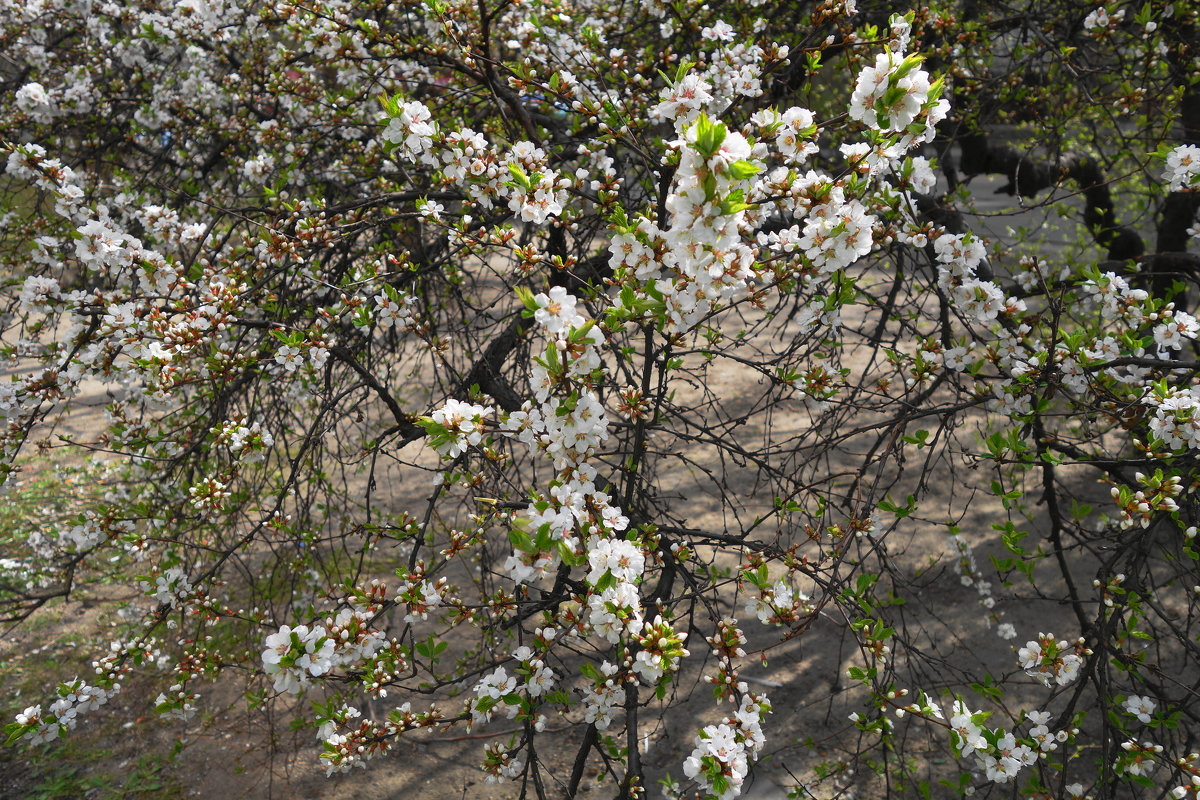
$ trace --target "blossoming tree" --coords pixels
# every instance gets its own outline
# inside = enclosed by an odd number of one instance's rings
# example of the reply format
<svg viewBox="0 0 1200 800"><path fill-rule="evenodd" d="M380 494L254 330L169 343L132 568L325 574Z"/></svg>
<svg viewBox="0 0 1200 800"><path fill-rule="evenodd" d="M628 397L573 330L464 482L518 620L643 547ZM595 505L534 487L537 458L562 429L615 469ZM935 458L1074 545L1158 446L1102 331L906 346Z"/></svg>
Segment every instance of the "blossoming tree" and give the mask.
<svg viewBox="0 0 1200 800"><path fill-rule="evenodd" d="M1198 795L1198 615L1196 453L1200 441L1194 237L1200 170L1195 8L1189 3L1031 4L1028 10L935 2L917 11L845 0L803 4L413 1L50 0L0 5L5 61L4 351L13 378L0 384L7 472L89 393L106 396L104 430L69 442L102 453L112 482L95 506L4 542L0 602L9 622L117 575L138 589L124 633L84 676L60 675L6 727L10 744L27 747L61 737L117 694L131 669L160 688L153 710L168 719L192 716L212 681L247 680L255 703L317 698L311 725L330 774L364 765L423 729L486 731L502 717L519 732L480 747L484 772L539 797L576 795L588 765L598 765L622 799L647 792L646 741L676 707L694 708L687 754L662 781L669 796L737 797L772 735L768 691L742 674L774 649L834 627L855 653L828 678L857 706L843 732L854 759L878 765L888 788L909 797L928 768L906 758L906 729L930 732L954 765L932 775L956 793L1005 784L1028 796ZM991 174L1028 208L1060 208L1079 219L1071 240L1053 250L980 214L971 186ZM998 663L959 659L942 645L924 610L961 637L1013 643ZM548 722L581 731L565 774L546 769ZM926 600L941 587L972 593L980 608L954 617ZM915 561L904 543L932 530L952 555ZM1006 608L1023 599L1050 609L1044 629ZM1003 140L1000 126L1033 120L1039 141ZM986 497L988 525L968 530L966 514ZM703 682L717 701L705 709L688 699Z"/></svg>

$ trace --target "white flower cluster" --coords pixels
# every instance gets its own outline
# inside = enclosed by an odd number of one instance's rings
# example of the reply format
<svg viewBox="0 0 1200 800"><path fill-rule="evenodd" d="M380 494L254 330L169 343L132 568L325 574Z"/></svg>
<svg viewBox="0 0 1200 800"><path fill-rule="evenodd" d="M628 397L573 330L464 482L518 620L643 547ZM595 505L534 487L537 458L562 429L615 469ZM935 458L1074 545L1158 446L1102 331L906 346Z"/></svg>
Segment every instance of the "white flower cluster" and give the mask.
<svg viewBox="0 0 1200 800"><path fill-rule="evenodd" d="M774 109L761 110L752 115L751 120L758 128L764 140L773 141L776 149L786 163L797 166L807 161L808 157L817 153L819 149L814 140L819 132L813 113L807 109L800 107L790 107L781 114Z"/></svg>
<svg viewBox="0 0 1200 800"><path fill-rule="evenodd" d="M509 208L524 222L543 224L551 217L560 216L567 201L566 191L573 184L569 178L561 177L545 167L546 153L528 142L519 142L513 146L506 165L515 180L506 184Z"/></svg>
<svg viewBox="0 0 1200 800"><path fill-rule="evenodd" d="M374 296L376 307L376 317L381 326L404 329L412 325L416 317L416 305L414 299L406 293L393 288L389 285L385 285L383 292Z"/></svg>
<svg viewBox="0 0 1200 800"><path fill-rule="evenodd" d="M423 571L412 575L398 588L395 598L396 605L405 611L403 622L409 624L428 619L429 613L443 604L442 592L447 589L447 579L441 578L435 583L423 577Z"/></svg>
<svg viewBox="0 0 1200 800"><path fill-rule="evenodd" d="M1110 272L1102 273L1096 280L1089 279L1083 287L1090 302L1099 307L1102 317L1106 320L1122 320L1129 324L1139 324L1145 316L1141 305L1149 296L1145 290L1131 288L1128 282L1122 277Z"/></svg>
<svg viewBox="0 0 1200 800"><path fill-rule="evenodd" d="M727 131L724 125L702 116L685 133L674 188L665 202L671 218L669 228L661 237L667 247L661 263L674 274L669 282L660 281L657 286L665 297L672 327L679 332L690 330L718 304L729 303L743 296L753 276L754 252L744 244L739 231L745 212L738 200L750 187L748 179L761 169L754 161L750 144L741 133Z"/></svg>
<svg viewBox="0 0 1200 800"><path fill-rule="evenodd" d="M615 270L622 267L630 269L638 280L646 280L659 277L661 273L660 266L654 247L646 242L661 240L661 234L653 222L645 218L639 218L635 231L619 232L612 237L609 244L610 259L608 263L610 268Z"/></svg>
<svg viewBox="0 0 1200 800"><path fill-rule="evenodd" d="M181 601L185 602L194 594L194 588L190 582L185 571L180 567L176 566L169 568L156 576L154 585L146 581L141 582L142 590L148 594L152 593L157 602L171 606L177 606Z"/></svg>
<svg viewBox="0 0 1200 800"><path fill-rule="evenodd" d="M578 551L581 541L576 531L582 531L620 535L628 526L628 520L612 502L608 494L595 488L595 469L586 463L578 467L564 470L561 480L550 487L550 499L539 500L527 507L526 516L531 530L541 531L544 525L553 549L528 552L514 552L504 565L504 569L514 581L521 583L545 576L558 564L557 542Z"/></svg>
<svg viewBox="0 0 1200 800"><path fill-rule="evenodd" d="M42 124L50 122L59 112L57 106L44 86L37 82L30 82L21 87L16 93L15 98L18 107L27 114L36 122Z"/></svg>
<svg viewBox="0 0 1200 800"><path fill-rule="evenodd" d="M959 756L964 758L974 754L981 769L985 772L987 779L997 783L1007 783L1015 778L1023 767L1035 765L1040 757L1057 749L1058 745L1068 740L1070 732L1065 730L1053 733L1047 728L1052 714L1044 711L1028 712L1025 717L1032 725L1026 735L1019 737L1003 729L989 729L981 725L988 715L972 712L961 700L955 699L950 722L951 742ZM932 715L941 719L941 712L932 704Z"/></svg>
<svg viewBox="0 0 1200 800"><path fill-rule="evenodd" d="M84 515L83 519L77 524L64 531L61 538L67 546L72 547L77 551L84 551L94 546L107 538L98 517L94 511L88 510Z"/></svg>
<svg viewBox="0 0 1200 800"><path fill-rule="evenodd" d="M493 413L492 407L469 403L452 398L447 400L443 406L432 413L431 418L434 423L445 429L447 435L435 440L434 448L444 457L454 458L460 455L468 448L481 443L486 419L490 418Z"/></svg>
<svg viewBox="0 0 1200 800"><path fill-rule="evenodd" d="M450 181L465 191L470 200L490 209L498 199L507 199L509 208L524 222L540 224L562 213L572 181L548 168L547 153L530 142L521 141L514 144L506 158L499 158L482 134L470 129L463 129L443 134L438 130L427 107L416 101L400 103L392 101L389 123L383 134L384 139L397 145L405 156L441 171Z"/></svg>
<svg viewBox="0 0 1200 800"><path fill-rule="evenodd" d="M1146 777L1154 770L1164 749L1161 745L1150 742L1139 743L1134 740L1127 740L1121 744L1121 749L1125 752L1119 753L1115 761L1115 768L1118 773L1138 777Z"/></svg>
<svg viewBox="0 0 1200 800"><path fill-rule="evenodd" d="M564 437L551 434L550 439L539 442L557 459L561 456L572 462L579 462L587 449L603 442L607 435L607 421L603 417L603 409L589 387L578 400L577 412L569 414L577 419L570 425L562 426L552 420L550 416L560 416L566 409L566 405L555 405L562 398L551 395L555 388L567 389L577 381L590 383L594 373L601 368L599 347L603 342L603 334L596 326L586 323L567 334L564 330L550 343L555 352L546 351L544 358L535 360L531 372L535 398L542 406L530 411L529 423L535 427L542 428L548 433L553 430L572 431L585 436L589 441L574 441L574 436ZM576 452L577 456L567 456L567 446Z"/></svg>
<svg viewBox="0 0 1200 800"><path fill-rule="evenodd" d="M1192 315L1174 308L1174 303L1167 305L1159 315L1161 322L1154 327L1153 336L1156 343L1160 348L1178 350L1182 349L1186 340L1195 340L1200 329L1200 324Z"/></svg>
<svg viewBox="0 0 1200 800"><path fill-rule="evenodd" d="M721 114L739 97L757 97L762 94L761 77L765 58L781 61L787 58L789 50L787 45L771 42L766 49L756 44L737 43L731 44L734 32L732 26L721 19L702 30L702 38L716 47L711 53L702 56L708 63L702 70L686 73L660 91L660 102L649 111L651 118L672 121L677 133L681 133L703 114L714 116Z"/></svg>
<svg viewBox="0 0 1200 800"><path fill-rule="evenodd" d="M105 383L119 382L140 401L157 402L174 378L160 368L218 329L233 307L218 307L209 288L182 280L176 270L178 262L171 261L122 229L126 223L141 223L149 236L170 238L182 244L182 232L167 224L167 217L178 218L177 212L152 212L153 207L117 212L104 205L88 207L83 177L33 143L16 146L8 154L6 170L14 179L27 181L53 201L53 211L75 228L74 255L81 267L97 278L95 285L110 285L112 289L64 292L52 277L34 276L22 285L20 298L25 311L36 312L56 307L96 306L109 309L98 332L99 338L74 351L65 362L52 365L53 382L48 382L43 368L0 387L0 413L11 421L33 413L40 401L69 399L77 393L81 380L91 376ZM38 238L32 261L52 267L60 265L68 239L46 236ZM158 295L157 301L137 303L122 300L139 291ZM194 288L200 296L182 297L185 285L189 294ZM127 201L121 195L117 207Z"/></svg>
<svg viewBox="0 0 1200 800"><path fill-rule="evenodd" d="M1193 387L1181 387L1169 386L1164 393L1148 393L1141 401L1153 409L1153 418L1149 420L1149 427L1154 436L1174 450L1185 448L1191 450L1200 450L1200 391Z"/></svg>
<svg viewBox="0 0 1200 800"><path fill-rule="evenodd" d="M70 167L53 158L48 158L45 148L35 144L22 144L9 154L6 165L6 172L17 180L30 181L38 188L49 193L56 198L55 213L77 223L84 223L92 217L92 211L83 205L84 193L82 177Z"/></svg>
<svg viewBox="0 0 1200 800"><path fill-rule="evenodd" d="M755 760L765 740L761 728L761 717L772 709L764 695L747 694L742 700L737 711L720 724L705 726L696 737L694 750L684 763L684 774L697 782L701 789L719 800L728 800L739 795L748 772L750 761Z"/></svg>
<svg viewBox="0 0 1200 800"><path fill-rule="evenodd" d="M82 263L92 269L113 268L122 268L133 271L146 261L166 263L164 258L160 255L144 248L141 241L116 227L112 220L104 218L94 218L76 229L80 235L76 242L75 253Z"/></svg>
<svg viewBox="0 0 1200 800"><path fill-rule="evenodd" d="M1038 641L1029 641L1018 650L1018 662L1028 675L1035 678L1048 687L1054 684L1065 686L1075 681L1078 677L1086 656L1091 654L1091 650L1085 647L1083 638L1069 645L1056 641L1054 634L1039 633Z"/></svg>
<svg viewBox="0 0 1200 800"><path fill-rule="evenodd" d="M318 624L310 628L304 625L292 627L283 625L278 632L268 636L265 641L266 649L261 653L265 672L274 677L274 689L278 692L296 693L309 684L309 676L317 677L326 674L332 667L334 644L323 627Z"/></svg>
<svg viewBox="0 0 1200 800"><path fill-rule="evenodd" d="M831 273L849 266L870 252L874 243L872 228L877 220L859 200L845 199L841 187L834 185L828 201L813 205L805 220L802 235L797 244L799 248L813 265L822 273Z"/></svg>
<svg viewBox="0 0 1200 800"><path fill-rule="evenodd" d="M933 141L936 126L949 112L949 103L944 99L930 99L933 86L926 71L919 68L922 58L888 50L876 56L874 67L865 67L858 75L849 110L850 116L870 128L883 132L915 133L909 128L920 119L924 124L916 139L920 141Z"/></svg>
<svg viewBox="0 0 1200 800"><path fill-rule="evenodd" d="M85 113L91 110L94 106L97 93L90 74L87 70L76 67L67 71L61 84L49 88L38 82L27 83L18 90L14 97L18 108L30 117L36 124L47 124L57 118L74 113Z"/></svg>
<svg viewBox="0 0 1200 800"><path fill-rule="evenodd" d="M332 711L328 717L323 717L317 732L317 741L326 741L338 731L338 729L353 724L353 720L361 718L361 712L355 707L344 705Z"/></svg>
<svg viewBox="0 0 1200 800"><path fill-rule="evenodd" d="M372 657L387 642L383 634L369 628L370 615L359 610L344 608L324 625L290 627L285 625L265 639L266 649L262 652L263 670L274 678L274 689L278 692L297 693L310 684L310 677L319 677L340 666L355 664Z"/></svg>
<svg viewBox="0 0 1200 800"><path fill-rule="evenodd" d="M474 697L468 701L468 709L471 715L471 725L490 721L497 706L504 706L506 716L510 719L515 717L520 708L519 703L507 703L505 699L515 693L518 688L517 677L509 675L505 667L500 666L479 680L474 687Z"/></svg>
<svg viewBox="0 0 1200 800"><path fill-rule="evenodd" d="M115 684L109 689L89 685L77 678L70 682L59 684L57 692L58 696L44 713L40 704L29 707L15 717L15 723L26 730L19 735L27 744L33 745L55 740L62 733L75 728L80 715L97 709L120 691L120 684Z"/></svg>
<svg viewBox="0 0 1200 800"><path fill-rule="evenodd" d="M199 695L188 690L185 683L177 683L172 685L164 692L159 694L153 702L154 710L165 718L185 721L193 717L197 709L195 702L199 699Z"/></svg>
<svg viewBox="0 0 1200 800"><path fill-rule="evenodd" d="M49 306L52 302L61 298L59 282L52 278L34 275L26 278L19 296L20 305L24 311L42 310Z"/></svg>
<svg viewBox="0 0 1200 800"><path fill-rule="evenodd" d="M632 583L640 581L645 565L645 555L635 543L626 540L591 537L588 541L588 561L590 569L586 580L593 585L598 584L605 575L609 574L619 583Z"/></svg>
<svg viewBox="0 0 1200 800"><path fill-rule="evenodd" d="M420 159L433 150L433 138L437 132L436 124L432 119L432 114L424 104L414 101L399 104L397 108L398 113L391 117L388 125L382 135L385 140L399 145L403 154L410 159Z"/></svg>
<svg viewBox="0 0 1200 800"><path fill-rule="evenodd" d="M873 177L891 172L901 165L906 149L907 141L891 143L886 140L872 144L867 142L845 143L839 146L839 150L845 157L849 167L859 174Z"/></svg>
<svg viewBox="0 0 1200 800"><path fill-rule="evenodd" d="M577 299L570 295L564 287L556 286L550 288L548 293L539 293L534 297L537 307L534 316L535 321L544 328L546 333L556 337L569 329L581 327L585 321L584 317L576 311Z"/></svg>
<svg viewBox="0 0 1200 800"><path fill-rule="evenodd" d="M303 365L303 354L301 349L297 346L284 344L280 346L276 352L275 359L276 363L283 367L286 372L291 373L296 371L299 367Z"/></svg>
<svg viewBox="0 0 1200 800"><path fill-rule="evenodd" d="M592 591L588 597L588 606L589 610L588 623L595 634L604 638L613 644L618 644L623 637L635 637L641 632L644 622L639 593L636 586L629 582L619 582L600 591Z"/></svg>
<svg viewBox="0 0 1200 800"><path fill-rule="evenodd" d="M744 609L746 614L755 615L761 623L779 625L796 620L801 609L809 607L809 597L803 592L797 591L787 581L780 579L769 585L756 588L755 593L749 594Z"/></svg>
<svg viewBox="0 0 1200 800"><path fill-rule="evenodd" d="M1124 18L1126 10L1122 9L1110 13L1106 7L1101 6L1090 12L1085 18L1083 23L1084 29L1095 35L1115 28Z"/></svg>
<svg viewBox="0 0 1200 800"><path fill-rule="evenodd" d="M890 166L895 170L895 165L899 162L898 176L901 180L901 185L908 188L917 194L928 195L933 193L937 185L937 177L932 163L923 156L912 156L900 161L885 151L882 155ZM923 247L924 243L912 242L917 246Z"/></svg>
<svg viewBox="0 0 1200 800"><path fill-rule="evenodd" d="M755 98L762 95L761 76L766 51L757 44L736 43L731 46L725 46L732 35L732 28L722 21L712 28L719 34L711 39L719 43L717 50L709 56L709 64L704 73L706 79L710 82L716 103L714 113L722 113L739 97ZM773 43L769 45L773 60L784 60L789 52L788 45ZM725 31L721 30L720 26L725 26Z"/></svg>
<svg viewBox="0 0 1200 800"><path fill-rule="evenodd" d="M322 759L328 762L327 777L337 773L345 773L354 767L365 768L367 760L386 748L368 748L359 742L377 733L375 725L368 721L361 722L355 730L355 721L361 717L361 712L355 707L343 705L324 718L318 730L317 737L323 747ZM409 711L410 705L406 703L397 709L396 714L404 714Z"/></svg>
<svg viewBox="0 0 1200 800"><path fill-rule="evenodd" d="M503 665L498 667L475 683L472 697L467 700L465 710L471 715L470 726L490 721L497 710L501 709L509 720L524 712L529 715L521 718L531 718L536 729L541 731L545 724L545 715L530 712L538 699L553 689L557 678L538 653L528 646L520 646L511 654L517 662L512 676Z"/></svg>
<svg viewBox="0 0 1200 800"><path fill-rule="evenodd" d="M976 270L987 258L986 249L981 241L970 235L943 233L933 240L934 250L939 263L938 284L948 292L953 303L965 313L971 315L981 324L991 324L1007 306L1004 294L993 281L977 279Z"/></svg>
<svg viewBox="0 0 1200 800"><path fill-rule="evenodd" d="M11 585L22 588L32 588L38 580L37 574L28 562L4 557L0 557L0 581L4 581Z"/></svg>
<svg viewBox="0 0 1200 800"><path fill-rule="evenodd" d="M611 724L626 698L624 686L614 678L620 670L618 666L606 660L602 662L596 675L595 683L584 687L584 698L585 720L589 723L594 723L598 730L606 730Z"/></svg>
<svg viewBox="0 0 1200 800"><path fill-rule="evenodd" d="M247 463L253 463L263 460L274 443L274 439L271 433L263 430L260 423L255 422L247 426L242 420L234 419L226 422L222 427L213 429L216 441L228 447L232 455Z"/></svg>
<svg viewBox="0 0 1200 800"><path fill-rule="evenodd" d="M243 163L241 172L247 181L254 184L264 184L276 165L273 157L266 153L259 153L255 158L249 159Z"/></svg>
<svg viewBox="0 0 1200 800"><path fill-rule="evenodd" d="M597 546L611 537L619 538L629 522L608 495L595 487L596 469L587 462L608 436L608 422L602 402L590 387L597 371L602 369L598 348L604 341L600 328L578 313L578 300L559 287L552 287L549 292L524 297L528 312L549 336L546 350L531 368L535 402L526 402L521 410L510 413L501 425L502 432L551 457L556 474L545 497L529 504L524 515L532 545L514 551L503 567L510 577L521 584L548 575L560 561L559 543L579 553L585 538Z"/></svg>
<svg viewBox="0 0 1200 800"><path fill-rule="evenodd" d="M485 784L494 784L516 779L520 776L524 768L524 761L512 753L502 744L498 742L492 742L485 745L485 755L482 767L486 773Z"/></svg>
<svg viewBox="0 0 1200 800"><path fill-rule="evenodd" d="M552 689L556 682L555 674L533 650L526 646L520 646L512 654L518 665L515 670L517 674L525 678L524 689L531 698L541 697Z"/></svg>
<svg viewBox="0 0 1200 800"><path fill-rule="evenodd" d="M1180 145L1172 150L1166 158L1163 177L1167 182L1170 191L1185 191L1200 188L1200 146L1194 145Z"/></svg>
<svg viewBox="0 0 1200 800"><path fill-rule="evenodd" d="M696 121L703 112L719 113L715 105L711 86L700 73L689 73L681 79L662 90L660 94L661 102L650 110L650 116L673 121L677 131L681 131Z"/></svg>
<svg viewBox="0 0 1200 800"><path fill-rule="evenodd" d="M1126 697L1122 704L1125 710L1144 724L1148 724L1152 721L1152 716L1156 708L1156 703L1150 698L1146 696L1131 695Z"/></svg>

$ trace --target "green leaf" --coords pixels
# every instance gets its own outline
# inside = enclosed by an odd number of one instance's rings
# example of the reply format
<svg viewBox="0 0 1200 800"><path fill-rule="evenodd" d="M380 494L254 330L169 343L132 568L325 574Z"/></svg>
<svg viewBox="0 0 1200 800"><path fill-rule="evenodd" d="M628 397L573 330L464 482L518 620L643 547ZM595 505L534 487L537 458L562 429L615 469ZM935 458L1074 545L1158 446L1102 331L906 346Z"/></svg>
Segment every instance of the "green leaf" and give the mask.
<svg viewBox="0 0 1200 800"><path fill-rule="evenodd" d="M702 112L699 118L694 124L695 136L693 148L703 156L706 160L714 155L720 147L727 135L727 130L723 123L712 121Z"/></svg>
<svg viewBox="0 0 1200 800"><path fill-rule="evenodd" d="M508 537L514 549L523 553L531 553L536 551L535 541L525 531L515 528L511 528L508 532Z"/></svg>
<svg viewBox="0 0 1200 800"><path fill-rule="evenodd" d="M611 570L606 570L595 585L595 590L598 592L602 592L609 588L616 586L618 582L616 578L612 573Z"/></svg>
<svg viewBox="0 0 1200 800"><path fill-rule="evenodd" d="M723 214L733 214L752 207L749 203L744 202L744 192L739 189L730 193L721 203L721 210Z"/></svg>
<svg viewBox="0 0 1200 800"><path fill-rule="evenodd" d="M513 184L528 191L530 188L530 178L519 165L510 162L506 165L510 173L513 177Z"/></svg>
<svg viewBox="0 0 1200 800"><path fill-rule="evenodd" d="M529 288L517 286L514 290L518 297L529 313L524 316L530 316L540 308L533 293Z"/></svg>
<svg viewBox="0 0 1200 800"><path fill-rule="evenodd" d="M916 54L909 54L898 68L889 75L889 85L894 86L901 80L922 64L924 56Z"/></svg>
<svg viewBox="0 0 1200 800"><path fill-rule="evenodd" d="M749 161L745 160L738 160L729 165L728 169L730 173L735 179L744 180L753 177L761 172L761 168Z"/></svg>

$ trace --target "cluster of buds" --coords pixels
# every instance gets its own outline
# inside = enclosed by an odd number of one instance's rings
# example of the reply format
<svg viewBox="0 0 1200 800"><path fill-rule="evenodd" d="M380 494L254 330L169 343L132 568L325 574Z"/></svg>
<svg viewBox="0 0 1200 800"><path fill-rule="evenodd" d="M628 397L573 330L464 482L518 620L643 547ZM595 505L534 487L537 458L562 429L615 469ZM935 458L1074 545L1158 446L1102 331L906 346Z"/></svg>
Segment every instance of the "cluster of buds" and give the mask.
<svg viewBox="0 0 1200 800"><path fill-rule="evenodd" d="M874 660L879 661L886 661L891 654L890 646L886 644L885 639L875 639L868 633L863 642L864 647L871 655Z"/></svg>
<svg viewBox="0 0 1200 800"><path fill-rule="evenodd" d="M688 636L686 631L676 632L660 614L645 627L637 639L640 645L632 669L649 683L653 684L676 671L681 660L691 653L683 646Z"/></svg>
<svg viewBox="0 0 1200 800"><path fill-rule="evenodd" d="M620 403L617 410L624 417L632 421L637 421L646 418L650 412L651 405L649 399L645 397L638 388L630 386L620 390Z"/></svg>
<svg viewBox="0 0 1200 800"><path fill-rule="evenodd" d="M1177 760L1176 765L1182 774L1186 776L1186 783L1171 790L1170 795L1175 800L1197 800L1200 796L1200 753L1191 753L1186 756Z"/></svg>
<svg viewBox="0 0 1200 800"><path fill-rule="evenodd" d="M354 722L360 715L356 708L344 707L333 712L324 720L319 733L322 743L323 751L320 757L327 765L327 774L347 771L354 766L363 767L366 761L388 752L397 736L409 730L435 726L443 719L443 713L435 706L431 706L427 712L413 712L407 702L389 713L387 721L377 722L366 719Z"/></svg>
<svg viewBox="0 0 1200 800"><path fill-rule="evenodd" d="M121 674L129 672L132 667L146 663L157 657L158 653L153 638L139 638L126 642L114 641L109 644L110 653L96 661L92 662L92 666L99 679L99 683L104 686L111 686Z"/></svg>
<svg viewBox="0 0 1200 800"><path fill-rule="evenodd" d="M404 623L410 624L418 620L428 619L429 613L443 604L443 595L450 588L445 577L432 581L425 578L424 564L418 563L410 573L401 576L404 582L397 590L395 597L396 604L405 610Z"/></svg>
<svg viewBox="0 0 1200 800"><path fill-rule="evenodd" d="M1123 530L1132 528L1136 525L1147 528L1156 512L1171 513L1177 511L1179 507L1175 499L1183 490L1179 476L1164 477L1161 470L1157 470L1153 476L1147 476L1139 472L1135 474L1135 481L1144 488L1134 491L1127 487L1112 487L1111 495L1121 512L1119 523Z"/></svg>
<svg viewBox="0 0 1200 800"><path fill-rule="evenodd" d="M356 609L343 609L334 617L327 618L325 625L327 634L337 649L358 648L368 657L373 656L385 641L383 633L371 629L372 616Z"/></svg>
<svg viewBox="0 0 1200 800"><path fill-rule="evenodd" d="M227 483L210 477L204 479L189 488L191 503L206 519L213 519L222 510L224 503L231 495Z"/></svg>
<svg viewBox="0 0 1200 800"><path fill-rule="evenodd" d="M1116 770L1121 773L1133 776L1145 777L1155 768L1157 761L1164 749L1161 745L1148 742L1139 743L1133 740L1129 740L1121 744L1123 753L1118 754L1116 762Z"/></svg>
<svg viewBox="0 0 1200 800"><path fill-rule="evenodd" d="M233 456L244 459L251 462L261 460L274 443L274 437L268 432L263 430L259 421L246 426L244 419L236 417L211 430L215 442L227 446Z"/></svg>
<svg viewBox="0 0 1200 800"><path fill-rule="evenodd" d="M355 587L347 597L352 603L355 610L370 616L378 614L385 607L388 597L388 585L380 579L372 579L363 587Z"/></svg>
<svg viewBox="0 0 1200 800"><path fill-rule="evenodd" d="M724 618L717 623L717 631L705 640L713 647L712 655L717 659L719 672L714 675L705 673L703 680L713 684L713 694L718 699L726 698L734 702L733 690L745 693L748 689L748 685L738 680L739 672L734 663L736 659L744 658L746 654L742 646L748 641L733 618Z"/></svg>
<svg viewBox="0 0 1200 800"><path fill-rule="evenodd" d="M452 529L447 533L448 545L439 552L442 556L449 559L466 551L477 544L482 540L484 520L478 520L479 528L467 531ZM506 512L501 512L495 516L503 523L512 517ZM472 521L476 521L473 516Z"/></svg>
<svg viewBox="0 0 1200 800"><path fill-rule="evenodd" d="M199 699L199 694L189 691L186 683L177 683L170 686L167 691L159 694L154 701L154 708L157 713L168 718L183 720L191 719L196 710L195 702Z"/></svg>
<svg viewBox="0 0 1200 800"><path fill-rule="evenodd" d="M500 783L514 779L520 775L524 768L523 761L515 755L517 748L508 748L497 742L485 744L485 751L484 760L481 766L486 773L485 783Z"/></svg>
<svg viewBox="0 0 1200 800"><path fill-rule="evenodd" d="M402 646L393 639L388 641L366 664L362 677L363 688L374 697L387 697L387 686L409 671L410 665Z"/></svg>
<svg viewBox="0 0 1200 800"><path fill-rule="evenodd" d="M1124 573L1118 573L1103 581L1099 579L1093 580L1093 587L1099 591L1102 603L1107 608L1113 608L1115 603L1115 599L1127 593L1123 586L1126 577Z"/></svg>
<svg viewBox="0 0 1200 800"><path fill-rule="evenodd" d="M906 709L906 704L900 702L910 694L910 690L902 687L897 689L892 689L883 694L883 698L886 703L902 709ZM903 714L898 715L903 717Z"/></svg>
<svg viewBox="0 0 1200 800"><path fill-rule="evenodd" d="M902 689L890 694L895 694L893 701L896 716L900 718L908 714L928 719L944 719L940 705L923 692L918 692L917 702L904 704L896 703L894 701L908 695L910 691Z"/></svg>

